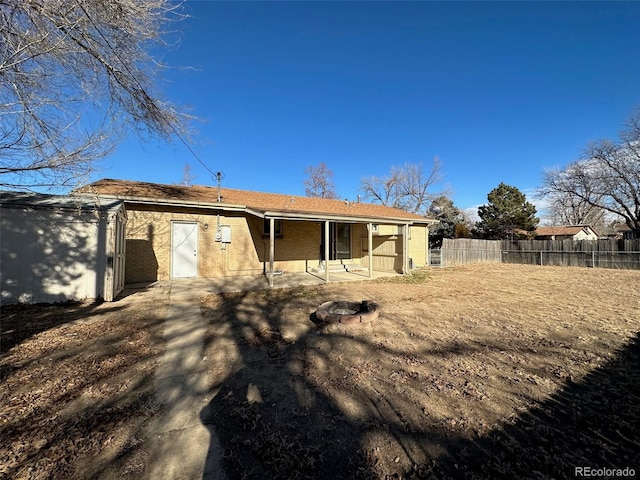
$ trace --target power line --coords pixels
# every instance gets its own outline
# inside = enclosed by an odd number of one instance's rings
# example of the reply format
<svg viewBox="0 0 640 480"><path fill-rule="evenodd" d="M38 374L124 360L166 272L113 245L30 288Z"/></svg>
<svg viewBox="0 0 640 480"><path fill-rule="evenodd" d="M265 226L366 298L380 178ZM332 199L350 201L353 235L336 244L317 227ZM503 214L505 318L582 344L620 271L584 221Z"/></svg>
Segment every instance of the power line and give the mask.
<svg viewBox="0 0 640 480"><path fill-rule="evenodd" d="M122 59L117 51L111 44L107 38L89 14L80 0L75 1L103 40L133 80L144 96L152 105L156 109L160 110L151 96L150 96L126 63ZM222 172L213 172L200 158L189 144L183 137L172 122L167 123L171 130L192 155L212 176L212 178L217 177L219 182L218 174Z"/></svg>

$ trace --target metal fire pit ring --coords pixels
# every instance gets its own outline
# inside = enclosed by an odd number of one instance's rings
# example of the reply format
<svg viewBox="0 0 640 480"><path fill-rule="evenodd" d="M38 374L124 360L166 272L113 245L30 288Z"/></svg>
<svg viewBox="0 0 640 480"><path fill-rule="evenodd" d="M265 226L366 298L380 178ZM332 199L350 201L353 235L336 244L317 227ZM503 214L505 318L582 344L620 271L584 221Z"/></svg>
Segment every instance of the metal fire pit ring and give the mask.
<svg viewBox="0 0 640 480"><path fill-rule="evenodd" d="M367 322L371 322L378 319L379 314L377 310L377 304L366 300L360 302L338 301L329 301L322 304L318 307L315 313L317 318L321 323L334 324L338 323L345 324L351 324Z"/></svg>

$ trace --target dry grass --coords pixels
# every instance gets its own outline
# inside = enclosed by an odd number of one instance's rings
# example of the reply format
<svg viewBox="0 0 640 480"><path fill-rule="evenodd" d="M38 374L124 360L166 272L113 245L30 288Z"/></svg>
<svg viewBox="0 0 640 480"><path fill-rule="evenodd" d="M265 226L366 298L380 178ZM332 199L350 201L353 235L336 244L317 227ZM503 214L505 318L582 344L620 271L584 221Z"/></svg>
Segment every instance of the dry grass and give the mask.
<svg viewBox="0 0 640 480"><path fill-rule="evenodd" d="M225 466L234 477L329 478L470 477L505 476L536 477L573 478L574 465L633 466L638 450L638 378L636 337L640 328L640 272L508 265L480 265L422 272L418 277L207 297L202 308L211 326L209 357L219 359L211 419L227 452ZM336 326L318 330L308 316L324 300L373 300L382 305L381 320L374 325ZM287 439L290 449L264 449L253 440L277 434ZM302 467L293 452L306 448L315 468ZM245 423L242 413L249 407L255 421ZM258 402L246 393L258 389Z"/></svg>
<svg viewBox="0 0 640 480"><path fill-rule="evenodd" d="M223 464L231 478L574 478L574 466L636 468L640 450L640 272L508 265L478 265L458 268L428 270L407 278L211 296L202 299L202 313L208 325L207 352L212 403L202 410L202 421L218 433L224 453ZM163 346L164 299L141 293L110 304L3 309L0 402L0 478L138 478L145 475L148 458L145 423L160 411L153 401L153 374ZM317 327L309 316L324 300L356 300L370 299L381 305L380 321L372 325Z"/></svg>

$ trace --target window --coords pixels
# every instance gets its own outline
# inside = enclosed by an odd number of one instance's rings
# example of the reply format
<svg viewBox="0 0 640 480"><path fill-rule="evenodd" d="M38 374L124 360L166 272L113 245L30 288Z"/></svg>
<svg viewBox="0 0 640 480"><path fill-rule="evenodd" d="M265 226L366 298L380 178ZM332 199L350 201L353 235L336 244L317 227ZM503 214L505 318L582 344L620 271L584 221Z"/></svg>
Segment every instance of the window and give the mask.
<svg viewBox="0 0 640 480"><path fill-rule="evenodd" d="M277 219L274 221L275 237L283 237L283 222L281 219ZM263 236L270 236L270 219L265 218L263 224Z"/></svg>

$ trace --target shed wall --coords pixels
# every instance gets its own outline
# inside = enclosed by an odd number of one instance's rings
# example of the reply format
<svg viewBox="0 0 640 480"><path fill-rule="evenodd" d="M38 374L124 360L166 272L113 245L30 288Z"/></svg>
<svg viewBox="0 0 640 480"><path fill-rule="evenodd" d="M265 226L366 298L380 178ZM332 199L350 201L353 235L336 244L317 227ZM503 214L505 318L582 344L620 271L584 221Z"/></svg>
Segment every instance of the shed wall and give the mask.
<svg viewBox="0 0 640 480"><path fill-rule="evenodd" d="M44 302L49 303L102 297L104 290L104 274L106 259L97 252L104 252L106 239L106 218L90 212L82 213L54 210L41 210L29 208L11 208L3 207L1 218L0 259L1 267L1 294L3 303L27 303Z"/></svg>

